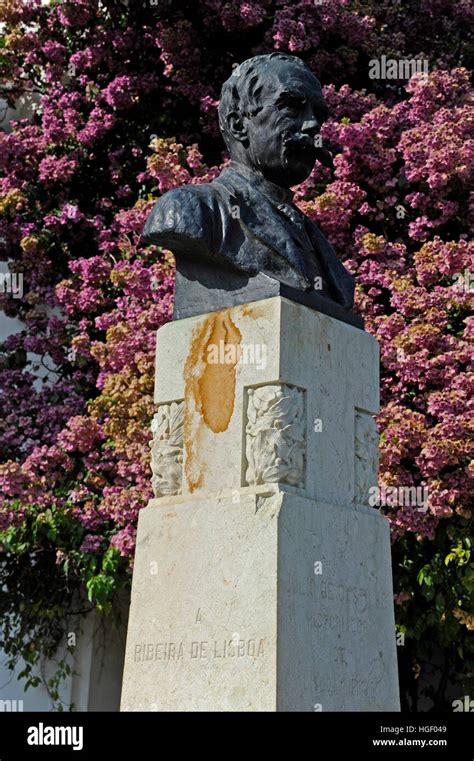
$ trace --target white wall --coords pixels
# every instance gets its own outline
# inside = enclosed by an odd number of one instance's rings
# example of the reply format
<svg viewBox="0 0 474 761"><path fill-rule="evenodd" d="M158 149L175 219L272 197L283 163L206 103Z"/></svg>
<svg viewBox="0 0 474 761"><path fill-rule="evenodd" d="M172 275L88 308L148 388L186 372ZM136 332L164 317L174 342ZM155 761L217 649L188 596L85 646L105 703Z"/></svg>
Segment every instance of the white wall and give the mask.
<svg viewBox="0 0 474 761"><path fill-rule="evenodd" d="M61 689L61 699L64 710L85 711L118 711L120 706L120 698L125 647L126 621L117 629L108 620L93 611L77 625L77 639L73 657L68 660L73 669L73 674L65 679ZM44 685L24 691L24 682L17 678L23 667L22 661L13 672L5 667L6 656L0 652L0 710L52 711L53 707L46 688ZM56 671L56 665L53 660L46 664L44 675L46 679ZM124 601L124 610L128 605L128 596ZM61 647L58 652L58 658L62 657Z"/></svg>
<svg viewBox="0 0 474 761"><path fill-rule="evenodd" d="M118 630L96 613L91 613L77 625L77 642L71 664L75 673L64 681L61 691L61 698L67 711L72 704L77 711L119 711L126 631L125 624ZM0 710L52 711L52 704L47 691L43 685L25 692L23 683L17 677L25 665L21 661L13 672L6 667L6 656L0 649ZM33 111L34 99L20 99L17 109L13 110L6 107L6 103L0 99L0 129L10 132L10 120L30 117ZM7 317L4 313L0 311L0 343L9 336L22 330L24 325L21 321ZM52 661L45 665L44 675L46 679L56 671L56 664ZM124 618L128 610L129 598L125 596L123 602ZM9 271L7 262L0 262L0 273ZM34 361L38 356L28 353L28 358ZM38 377L43 377L48 371L38 371Z"/></svg>

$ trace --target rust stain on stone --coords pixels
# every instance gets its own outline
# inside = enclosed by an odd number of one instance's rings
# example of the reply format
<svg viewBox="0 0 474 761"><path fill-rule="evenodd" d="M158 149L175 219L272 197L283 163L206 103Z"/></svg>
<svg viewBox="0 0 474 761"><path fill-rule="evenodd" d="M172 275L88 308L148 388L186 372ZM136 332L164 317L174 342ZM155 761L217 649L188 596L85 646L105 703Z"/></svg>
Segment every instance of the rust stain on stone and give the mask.
<svg viewBox="0 0 474 761"><path fill-rule="evenodd" d="M212 327L210 337L204 349L205 367L198 381L199 397L196 401L206 424L215 434L227 430L234 408L236 373L235 367L240 358L241 333L234 323L227 312L215 313L212 319Z"/></svg>
<svg viewBox="0 0 474 761"><path fill-rule="evenodd" d="M256 306L253 304L249 304L243 306L239 308L243 317L245 317L256 320L257 319L265 316L268 312L268 307L265 305L260 305Z"/></svg>
<svg viewBox="0 0 474 761"><path fill-rule="evenodd" d="M215 434L227 430L234 410L236 375L236 366L240 358L241 350L241 333L230 317L229 310L209 314L204 321L196 330L192 340L184 371L186 403L184 421L184 445L186 449L186 458L185 473L190 493L202 485L203 477L202 458L207 454L203 450L203 425Z"/></svg>

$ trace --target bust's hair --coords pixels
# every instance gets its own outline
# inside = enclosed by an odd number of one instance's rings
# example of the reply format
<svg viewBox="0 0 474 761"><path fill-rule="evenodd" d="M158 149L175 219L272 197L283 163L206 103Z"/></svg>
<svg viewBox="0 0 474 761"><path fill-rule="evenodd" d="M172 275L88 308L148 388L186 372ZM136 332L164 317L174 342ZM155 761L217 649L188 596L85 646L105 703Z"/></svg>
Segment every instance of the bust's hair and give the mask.
<svg viewBox="0 0 474 761"><path fill-rule="evenodd" d="M218 111L219 125L224 140L228 148L235 141L229 131L227 123L228 114L235 111L245 115L253 115L260 110L259 96L262 89L262 77L267 73L272 61L285 61L300 68L306 74L320 84L318 80L304 61L297 57L286 53L275 52L268 54L256 56L247 60L236 66L231 75L223 84Z"/></svg>

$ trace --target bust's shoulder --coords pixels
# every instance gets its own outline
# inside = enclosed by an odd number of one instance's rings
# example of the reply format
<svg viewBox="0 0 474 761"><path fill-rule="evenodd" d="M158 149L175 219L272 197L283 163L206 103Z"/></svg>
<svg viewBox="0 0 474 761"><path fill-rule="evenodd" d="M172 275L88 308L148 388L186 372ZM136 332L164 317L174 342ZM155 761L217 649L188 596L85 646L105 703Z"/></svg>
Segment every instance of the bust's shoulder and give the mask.
<svg viewBox="0 0 474 761"><path fill-rule="evenodd" d="M172 214L175 219L182 218L192 215L205 213L206 210L212 210L221 200L218 190L212 183L201 183L203 184L187 185L174 188L166 192L161 198L157 200L150 215L156 219Z"/></svg>
<svg viewBox="0 0 474 761"><path fill-rule="evenodd" d="M224 202L217 188L211 182L198 184L182 186L169 190L160 198L154 204L147 219L143 230L142 239L145 243L155 243L162 244L166 243L164 236L171 234L199 239L214 237L221 217Z"/></svg>
<svg viewBox="0 0 474 761"><path fill-rule="evenodd" d="M198 206L203 204L207 204L220 200L220 196L218 188L213 182L209 183L205 183L186 185L174 188L168 191L156 202L155 207L171 207L177 205L189 204L193 206Z"/></svg>

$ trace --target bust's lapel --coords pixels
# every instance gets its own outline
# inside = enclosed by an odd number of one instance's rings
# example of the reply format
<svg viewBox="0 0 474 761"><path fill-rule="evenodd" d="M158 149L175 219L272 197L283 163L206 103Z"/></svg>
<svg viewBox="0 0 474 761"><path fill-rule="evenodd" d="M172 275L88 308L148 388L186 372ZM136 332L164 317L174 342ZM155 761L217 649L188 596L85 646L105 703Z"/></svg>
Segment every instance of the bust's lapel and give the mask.
<svg viewBox="0 0 474 761"><path fill-rule="evenodd" d="M251 182L229 166L214 182L223 185L230 194L229 203L238 207L241 224L248 230L250 235L258 239L287 261L297 273L301 282L313 285L314 274L321 270L335 301L347 308L352 308L354 299L354 279L339 260L332 246L312 220L306 216L305 233L301 233L297 225L286 220L278 210L278 202L273 203L266 195L253 186Z"/></svg>

